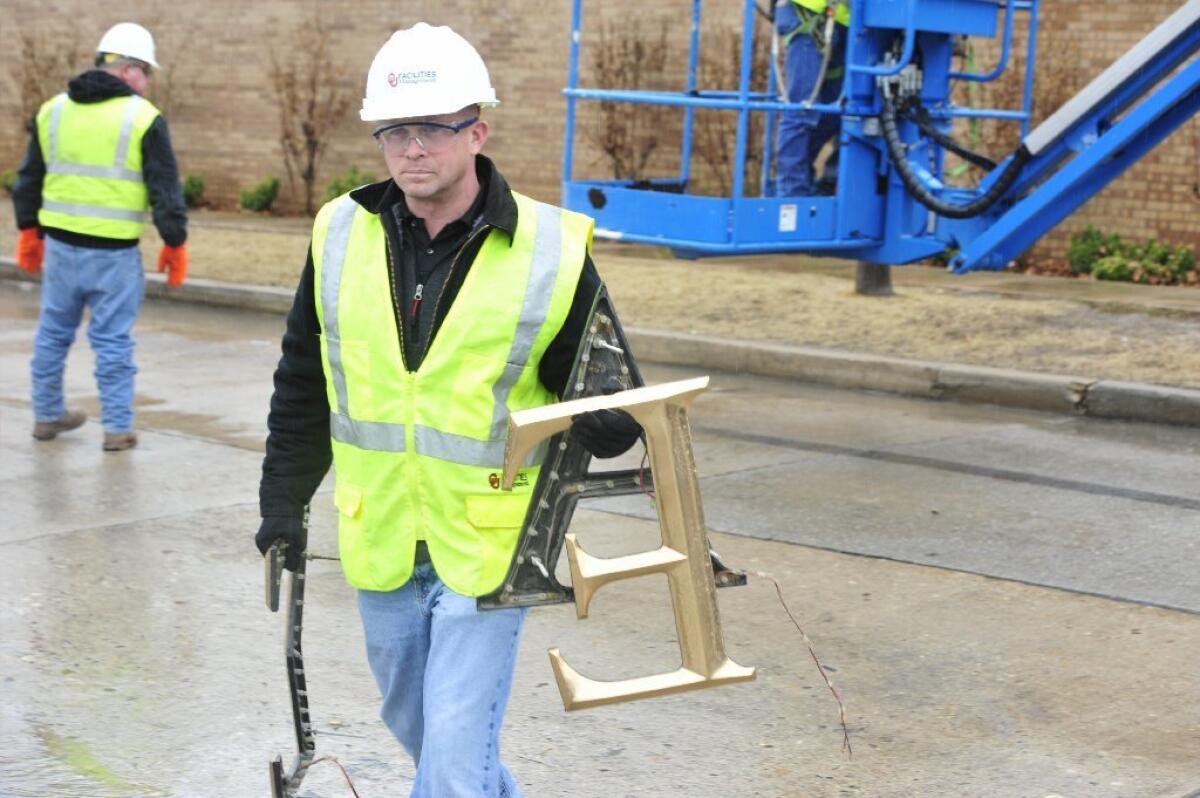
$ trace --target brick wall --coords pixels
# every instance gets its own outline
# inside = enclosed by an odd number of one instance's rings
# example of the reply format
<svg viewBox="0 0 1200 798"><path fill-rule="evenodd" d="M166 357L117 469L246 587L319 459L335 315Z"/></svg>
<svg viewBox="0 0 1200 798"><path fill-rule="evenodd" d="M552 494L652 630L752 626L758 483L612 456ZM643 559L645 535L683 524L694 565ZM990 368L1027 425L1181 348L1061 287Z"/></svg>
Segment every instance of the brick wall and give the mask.
<svg viewBox="0 0 1200 798"><path fill-rule="evenodd" d="M392 31L423 19L434 24L450 24L478 47L488 64L503 105L489 113L494 126L488 150L516 186L537 197L554 201L558 195L565 103L560 92L566 81L570 4L567 0L415 0L402 3L367 0L339 4L266 0L248 4L226 0L127 3L121 11L81 0L6 0L6 33L31 32L50 37L75 38L88 51L107 26L124 18L143 22L155 33L166 74L157 76L158 90L170 89L166 108L182 171L203 176L207 195L232 205L239 191L271 174L284 176L275 105L268 76L271 49L284 53L297 27L321 8L332 30L334 51L342 57L355 106L333 139L321 167L319 184L353 166L382 176L384 170L364 124L357 120L357 102L371 57ZM1039 247L1039 254L1060 253L1066 235L1089 223L1136 238L1155 237L1200 246L1200 129L1195 119L1065 223ZM1178 6L1174 0L1132 3L1109 0L1049 0L1043 3L1042 25L1049 39L1070 40L1078 51L1079 83L1085 83ZM672 64L679 64L680 85L690 3L686 0L649 4L632 0L586 1L585 50L603 24L631 22L649 32L668 19ZM0 170L16 167L26 142L20 130L17 46L0 52ZM740 3L710 1L705 7L704 42L740 25ZM603 164L585 140L577 142L576 171L602 174ZM663 168L676 168L668 157Z"/></svg>

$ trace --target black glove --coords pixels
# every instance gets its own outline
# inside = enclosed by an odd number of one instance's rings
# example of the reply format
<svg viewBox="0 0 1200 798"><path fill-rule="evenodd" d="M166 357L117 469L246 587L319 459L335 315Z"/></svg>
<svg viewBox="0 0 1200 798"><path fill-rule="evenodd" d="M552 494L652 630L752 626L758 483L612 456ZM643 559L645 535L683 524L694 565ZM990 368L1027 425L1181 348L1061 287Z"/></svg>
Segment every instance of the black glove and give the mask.
<svg viewBox="0 0 1200 798"><path fill-rule="evenodd" d="M268 516L263 518L258 532L255 537L255 543L261 554L265 555L275 542L286 543L285 556L285 568L296 571L302 561L307 543L307 532L301 518L289 516Z"/></svg>
<svg viewBox="0 0 1200 798"><path fill-rule="evenodd" d="M630 415L621 409L605 409L575 415L570 430L571 436L578 441L594 456L600 458L612 458L624 453L632 447L642 433L642 426Z"/></svg>

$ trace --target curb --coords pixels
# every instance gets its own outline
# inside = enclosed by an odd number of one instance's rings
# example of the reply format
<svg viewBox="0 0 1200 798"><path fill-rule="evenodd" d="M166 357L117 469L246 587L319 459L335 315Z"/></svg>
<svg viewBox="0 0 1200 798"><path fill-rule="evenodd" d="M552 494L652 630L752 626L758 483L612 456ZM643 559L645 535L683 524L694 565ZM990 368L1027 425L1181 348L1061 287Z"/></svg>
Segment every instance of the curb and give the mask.
<svg viewBox="0 0 1200 798"><path fill-rule="evenodd" d="M739 341L640 328L625 328L640 360L668 365L695 367L749 375L781 378L848 389L876 391L928 399L993 405L1098 418L1200 427L1200 390L1133 382L926 361L810 347ZM193 277L181 288L168 290L162 275L148 273L145 295L151 298L229 308L286 314L294 300L292 290L267 286L239 285ZM17 268L13 259L0 258L0 280L38 282Z"/></svg>

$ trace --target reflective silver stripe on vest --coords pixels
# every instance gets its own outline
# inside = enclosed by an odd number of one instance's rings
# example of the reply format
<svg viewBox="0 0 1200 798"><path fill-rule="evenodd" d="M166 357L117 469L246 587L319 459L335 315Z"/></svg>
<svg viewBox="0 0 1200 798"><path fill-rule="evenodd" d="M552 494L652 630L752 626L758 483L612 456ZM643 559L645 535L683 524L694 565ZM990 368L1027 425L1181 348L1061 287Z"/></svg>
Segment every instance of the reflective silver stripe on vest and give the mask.
<svg viewBox="0 0 1200 798"><path fill-rule="evenodd" d="M499 468L503 466L505 445L505 439L484 441L439 430L418 424L414 430L414 445L418 453L441 460L462 465Z"/></svg>
<svg viewBox="0 0 1200 798"><path fill-rule="evenodd" d="M484 441L439 430L418 424L414 429L414 444L417 452L422 455L461 465L500 469L504 466L506 439ZM548 442L544 441L526 457L523 468L543 462L548 450Z"/></svg>
<svg viewBox="0 0 1200 798"><path fill-rule="evenodd" d="M556 283L561 254L562 228L561 209L535 201L536 225L530 274L513 341L502 373L493 386L494 407L489 437L504 439L509 412L507 402L512 389L528 362L534 342L546 319Z"/></svg>
<svg viewBox="0 0 1200 798"><path fill-rule="evenodd" d="M326 235L323 250L321 292L327 350L337 403L336 414L348 415L346 381L341 359L338 317L338 300L345 257L357 203L347 196L334 209Z"/></svg>
<svg viewBox="0 0 1200 798"><path fill-rule="evenodd" d="M145 219L144 212L131 210L119 209L98 206L43 200L42 206L44 210L66 214L74 216L143 223Z"/></svg>
<svg viewBox="0 0 1200 798"><path fill-rule="evenodd" d="M52 109L51 118L48 133L49 153L46 159L48 164L53 164L57 159L57 134L63 106L67 99L67 95L63 94L58 96L55 100Z"/></svg>
<svg viewBox="0 0 1200 798"><path fill-rule="evenodd" d="M121 166L101 166L69 163L59 161L47 165L47 173L125 180L140 183L144 182L142 172L127 169Z"/></svg>
<svg viewBox="0 0 1200 798"><path fill-rule="evenodd" d="M341 345L338 318L338 301L346 252L357 205L351 198L345 197L333 211L323 247L321 274L321 293L326 347L337 404L337 408L331 411L330 420L331 435L334 440L366 450L393 452L405 452L405 425L357 420L349 417L346 381L341 358Z"/></svg>
<svg viewBox="0 0 1200 798"><path fill-rule="evenodd" d="M50 154L47 160L47 173L126 180L140 183L145 182L142 173L125 167L128 156L133 126L136 114L144 101L139 97L132 97L128 105L119 134L112 166L106 166L74 163L63 161L58 158L57 140L62 111L67 95L62 95L54 102L48 132Z"/></svg>
<svg viewBox="0 0 1200 798"><path fill-rule="evenodd" d="M330 433L334 440L367 450L390 452L405 452L405 429L403 425L355 420L338 413L331 413Z"/></svg>
<svg viewBox="0 0 1200 798"><path fill-rule="evenodd" d="M141 108L142 98L135 95L129 101L118 139L113 165L115 167L123 167L127 161L133 124L137 111Z"/></svg>

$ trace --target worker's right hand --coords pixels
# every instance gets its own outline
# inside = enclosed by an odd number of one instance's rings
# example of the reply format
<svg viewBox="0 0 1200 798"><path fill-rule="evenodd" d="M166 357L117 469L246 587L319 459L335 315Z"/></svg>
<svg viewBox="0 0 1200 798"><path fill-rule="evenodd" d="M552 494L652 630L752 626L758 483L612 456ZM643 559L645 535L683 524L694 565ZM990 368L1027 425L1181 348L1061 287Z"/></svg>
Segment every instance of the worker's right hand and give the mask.
<svg viewBox="0 0 1200 798"><path fill-rule="evenodd" d="M182 244L178 246L164 245L160 252L157 269L161 273L167 270L167 287L176 288L182 285L186 277L188 262L186 246Z"/></svg>
<svg viewBox="0 0 1200 798"><path fill-rule="evenodd" d="M285 568L296 572L302 562L307 543L307 534L302 518L290 516L265 516L255 537L255 543L261 554L265 555L273 544L278 543L286 544L285 553Z"/></svg>
<svg viewBox="0 0 1200 798"><path fill-rule="evenodd" d="M40 273L44 257L44 243L36 226L19 230L16 253L16 262L19 268L32 275Z"/></svg>

